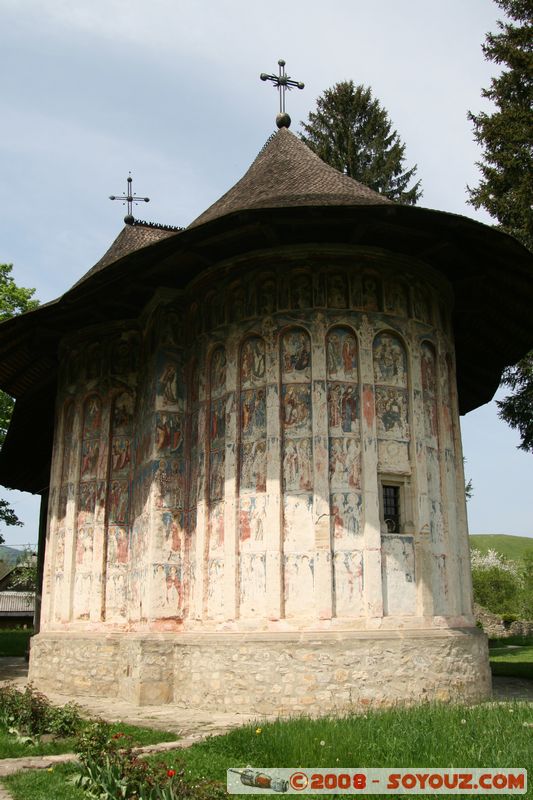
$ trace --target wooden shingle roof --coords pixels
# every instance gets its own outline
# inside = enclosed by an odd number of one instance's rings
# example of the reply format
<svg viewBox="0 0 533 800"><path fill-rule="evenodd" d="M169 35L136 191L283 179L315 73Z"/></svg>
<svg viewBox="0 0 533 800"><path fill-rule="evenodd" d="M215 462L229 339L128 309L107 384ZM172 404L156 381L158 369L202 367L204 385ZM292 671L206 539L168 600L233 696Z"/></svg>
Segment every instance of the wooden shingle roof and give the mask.
<svg viewBox="0 0 533 800"><path fill-rule="evenodd" d="M190 228L236 211L258 208L272 208L298 206L352 206L357 205L372 206L394 204L391 200L338 171L324 162L299 139L286 128L282 128L271 136L243 177L217 201L191 223Z"/></svg>

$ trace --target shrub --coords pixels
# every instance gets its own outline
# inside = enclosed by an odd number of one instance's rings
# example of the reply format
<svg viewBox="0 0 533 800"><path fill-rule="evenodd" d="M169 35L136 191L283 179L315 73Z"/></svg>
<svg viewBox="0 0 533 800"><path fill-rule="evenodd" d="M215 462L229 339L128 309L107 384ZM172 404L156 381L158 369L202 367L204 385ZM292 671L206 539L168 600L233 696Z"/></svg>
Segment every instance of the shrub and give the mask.
<svg viewBox="0 0 533 800"><path fill-rule="evenodd" d="M15 729L17 733L29 736L37 736L47 733L52 733L62 737L72 735L78 731L83 723L78 707L74 704L70 703L63 707L54 707L45 695L37 691L29 683L22 691L10 683L0 688L0 724L7 729Z"/></svg>
<svg viewBox="0 0 533 800"><path fill-rule="evenodd" d="M494 550L489 550L486 554L482 554L474 548L471 553L474 600L479 604L493 613L511 618L519 615L523 588L523 579L519 566L512 561L508 561Z"/></svg>

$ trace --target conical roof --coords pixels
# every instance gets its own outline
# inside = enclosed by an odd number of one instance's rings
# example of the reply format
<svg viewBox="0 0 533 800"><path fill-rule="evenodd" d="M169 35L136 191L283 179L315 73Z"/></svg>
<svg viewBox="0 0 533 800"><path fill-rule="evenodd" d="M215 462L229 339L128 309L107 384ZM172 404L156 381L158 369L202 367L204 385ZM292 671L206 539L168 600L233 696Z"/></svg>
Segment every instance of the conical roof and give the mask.
<svg viewBox="0 0 533 800"><path fill-rule="evenodd" d="M285 127L271 136L243 177L215 203L191 223L190 228L234 212L256 208L269 208L299 206L349 206L358 205L371 206L393 204L391 200L338 171L325 163L296 136Z"/></svg>

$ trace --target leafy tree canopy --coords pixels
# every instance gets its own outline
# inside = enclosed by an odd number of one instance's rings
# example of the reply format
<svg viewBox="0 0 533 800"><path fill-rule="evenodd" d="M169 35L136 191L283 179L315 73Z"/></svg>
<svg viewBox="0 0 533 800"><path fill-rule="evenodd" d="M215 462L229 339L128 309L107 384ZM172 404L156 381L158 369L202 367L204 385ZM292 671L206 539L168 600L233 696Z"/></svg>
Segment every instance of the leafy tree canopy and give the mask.
<svg viewBox="0 0 533 800"><path fill-rule="evenodd" d="M478 163L481 173L481 181L475 189L468 188L471 204L477 208L483 207L497 220L501 229L517 238L524 246L533 251L533 211L531 203L533 192L533 0L496 0L497 4L507 14L508 20L498 22L499 33L487 34L483 50L485 57L502 67L498 77L492 79L490 88L482 90L482 96L494 103L495 110L491 113L469 114L477 142L483 147L483 161ZM501 382L514 392L498 404L500 417L519 431L522 441L520 448L533 453L533 349L516 365L505 370Z"/></svg>
<svg viewBox="0 0 533 800"><path fill-rule="evenodd" d="M38 301L32 298L35 290L17 286L11 274L13 268L11 264L0 264L0 322L18 314L32 309L38 306ZM7 394L0 390L0 450L4 442L13 408L13 399ZM0 523L10 526L22 524L6 500L0 499ZM5 541L0 534L0 543Z"/></svg>
<svg viewBox="0 0 533 800"><path fill-rule="evenodd" d="M309 113L307 123L301 122L303 133L299 134L301 140L323 160L338 170L392 199L404 204L415 204L422 194L419 181L407 188L416 173L417 166L404 170L404 159L405 147L396 131L392 129L392 124L387 112L373 96L371 88L361 85L355 86L353 81L344 81L325 91L316 101L316 110Z"/></svg>

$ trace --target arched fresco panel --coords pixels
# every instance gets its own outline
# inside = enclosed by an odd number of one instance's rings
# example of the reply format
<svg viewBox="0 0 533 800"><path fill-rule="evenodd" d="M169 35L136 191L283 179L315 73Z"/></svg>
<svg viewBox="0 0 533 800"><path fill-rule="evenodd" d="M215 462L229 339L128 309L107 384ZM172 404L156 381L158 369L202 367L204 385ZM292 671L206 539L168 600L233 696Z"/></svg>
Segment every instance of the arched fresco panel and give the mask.
<svg viewBox="0 0 533 800"><path fill-rule="evenodd" d="M239 366L240 396L239 435L240 448L239 463L239 509L238 513L239 533L240 614L245 617L265 612L266 571L266 359L265 341L256 335L245 339L240 351Z"/></svg>
<svg viewBox="0 0 533 800"><path fill-rule="evenodd" d="M420 349L426 454L428 497L430 508L430 533L433 564L434 608L435 614L445 614L448 607L448 590L446 574L447 568L446 562L447 558L444 530L440 465L440 437L438 413L438 368L435 350L432 344L423 341Z"/></svg>
<svg viewBox="0 0 533 800"><path fill-rule="evenodd" d="M186 387L185 372L180 351L164 348L156 354L156 398L157 434L156 439L157 459L153 468L155 506L154 547L150 567L152 575L151 615L159 619L182 617L184 597L184 556L186 521L186 470L185 466L186 402Z"/></svg>
<svg viewBox="0 0 533 800"><path fill-rule="evenodd" d="M224 599L224 514L225 479L226 410L226 356L224 347L217 347L211 355L209 370L209 406L207 435L209 444L208 481L208 535L206 544L207 556L207 613L209 617L218 617L223 613Z"/></svg>
<svg viewBox="0 0 533 800"><path fill-rule="evenodd" d="M108 510L106 572L106 619L122 621L127 617L127 573L129 558L130 518L133 438L133 420L134 406L133 395L129 392L123 392L114 399L111 416L111 443L110 472L108 496Z"/></svg>
<svg viewBox="0 0 533 800"><path fill-rule="evenodd" d="M326 338L327 390L328 416L330 505L335 596L335 611L338 616L360 616L363 612L363 571L362 552L363 542L362 519L360 409L357 342L354 333L347 328L338 326L329 331Z"/></svg>
<svg viewBox="0 0 533 800"><path fill-rule="evenodd" d="M98 515L102 513L105 507L105 484L98 479L101 456L102 401L96 394L88 397L84 404L83 417L83 427L76 523L74 592L73 601L73 614L75 619L88 619L90 611L90 598L92 582L94 530Z"/></svg>
<svg viewBox="0 0 533 800"><path fill-rule="evenodd" d="M304 329L292 328L283 334L281 344L281 418L282 440L284 592L286 616L301 614L313 606L314 564L312 555L314 548L313 499L313 471L311 374L311 344L309 335Z"/></svg>
<svg viewBox="0 0 533 800"><path fill-rule="evenodd" d="M407 354L402 341L391 332L382 332L374 339L373 354L376 407L376 424L378 444L378 467L381 479L379 485L396 486L400 505L400 519L399 530L382 527L382 578L384 613L397 615L414 614L416 609L416 585L413 535L405 531L406 514L410 501L410 480L404 476L410 473L409 452L410 435Z"/></svg>
<svg viewBox="0 0 533 800"><path fill-rule="evenodd" d="M63 612L62 605L62 593L64 584L65 566L65 548L67 507L69 499L72 501L74 497L74 486L71 481L71 471L73 459L73 450L74 446L73 435L75 408L74 403L69 401L64 410L62 448L61 482L58 489L59 493L57 504L57 517L53 522L53 532L55 540L55 553L53 563L54 618L59 621Z"/></svg>

